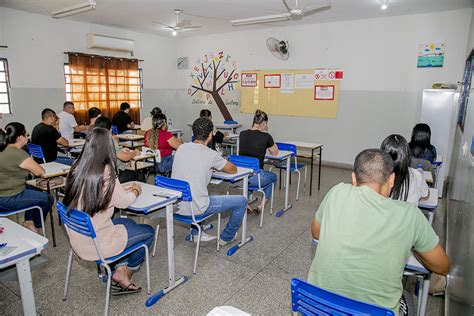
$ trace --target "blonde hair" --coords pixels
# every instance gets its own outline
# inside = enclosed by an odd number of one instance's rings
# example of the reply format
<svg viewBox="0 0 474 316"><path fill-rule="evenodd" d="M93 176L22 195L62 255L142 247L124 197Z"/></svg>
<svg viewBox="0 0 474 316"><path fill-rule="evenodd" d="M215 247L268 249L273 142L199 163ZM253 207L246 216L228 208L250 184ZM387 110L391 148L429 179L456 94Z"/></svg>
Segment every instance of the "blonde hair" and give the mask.
<svg viewBox="0 0 474 316"><path fill-rule="evenodd" d="M148 131L147 138L147 142L149 147L154 150L159 148L158 147L158 142L160 130L165 126L167 119L165 115L161 113L153 115L152 120L152 129Z"/></svg>

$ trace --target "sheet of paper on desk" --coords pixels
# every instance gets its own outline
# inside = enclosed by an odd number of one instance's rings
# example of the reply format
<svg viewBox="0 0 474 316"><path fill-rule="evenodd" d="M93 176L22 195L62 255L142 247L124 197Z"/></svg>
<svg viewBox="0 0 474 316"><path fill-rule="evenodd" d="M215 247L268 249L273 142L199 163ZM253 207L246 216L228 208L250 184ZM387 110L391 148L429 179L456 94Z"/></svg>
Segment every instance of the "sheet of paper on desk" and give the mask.
<svg viewBox="0 0 474 316"><path fill-rule="evenodd" d="M14 251L17 247L15 246L8 246L0 248L0 256L5 256Z"/></svg>

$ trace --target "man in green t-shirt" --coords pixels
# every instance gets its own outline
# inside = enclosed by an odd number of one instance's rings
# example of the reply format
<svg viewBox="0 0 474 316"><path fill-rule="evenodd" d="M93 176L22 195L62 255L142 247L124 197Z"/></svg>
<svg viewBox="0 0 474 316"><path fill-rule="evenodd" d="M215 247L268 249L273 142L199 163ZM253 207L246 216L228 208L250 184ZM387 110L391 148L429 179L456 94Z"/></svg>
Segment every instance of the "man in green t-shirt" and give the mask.
<svg viewBox="0 0 474 316"><path fill-rule="evenodd" d="M314 260L309 271L308 282L338 294L391 309L398 315L398 305L403 290L401 280L406 262L412 251L426 268L443 276L448 273L450 265L449 259L442 247L438 244L439 239L422 213L414 204L395 200L388 198L394 183L393 160L379 149L369 149L361 152L356 158L352 175L352 185L341 183L332 188L324 198L312 222L312 234L319 242Z"/></svg>

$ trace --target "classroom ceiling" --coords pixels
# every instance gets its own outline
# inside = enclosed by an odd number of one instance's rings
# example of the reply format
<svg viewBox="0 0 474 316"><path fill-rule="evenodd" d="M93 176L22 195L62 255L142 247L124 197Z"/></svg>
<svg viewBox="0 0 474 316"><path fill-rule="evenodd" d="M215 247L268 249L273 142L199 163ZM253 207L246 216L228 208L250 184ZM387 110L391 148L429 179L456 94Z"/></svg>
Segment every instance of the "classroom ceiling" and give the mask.
<svg viewBox="0 0 474 316"><path fill-rule="evenodd" d="M256 29L279 26L285 26L373 18L451 10L473 7L473 0L330 0L332 4L330 9L306 17L300 20L235 27L231 25L230 20L287 12L281 0L96 0L96 10L64 18L77 21L100 24L167 36L171 36L171 32L155 26L152 21L175 25L174 9L183 9L181 19L192 20L193 25L203 25L202 30L182 32L177 36L180 37ZM0 0L0 5L11 8L50 16L52 11L83 2L87 0ZM299 0L299 7L313 4L319 0ZM384 11L380 7L383 1L388 4L388 9ZM286 0L290 6L294 4L296 0Z"/></svg>

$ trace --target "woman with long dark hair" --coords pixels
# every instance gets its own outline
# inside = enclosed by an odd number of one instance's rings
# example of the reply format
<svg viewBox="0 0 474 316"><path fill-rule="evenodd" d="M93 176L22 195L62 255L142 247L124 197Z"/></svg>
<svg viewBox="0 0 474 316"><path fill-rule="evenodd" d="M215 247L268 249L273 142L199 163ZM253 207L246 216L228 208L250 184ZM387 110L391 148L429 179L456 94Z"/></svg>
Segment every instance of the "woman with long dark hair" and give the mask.
<svg viewBox="0 0 474 316"><path fill-rule="evenodd" d="M417 170L410 167L411 157L409 146L406 140L403 136L396 134L392 134L383 141L381 145L381 149L392 157L394 164L395 181L391 194L392 199L410 202L417 204L421 198L427 198L429 195L429 189L423 175Z"/></svg>
<svg viewBox="0 0 474 316"><path fill-rule="evenodd" d="M412 157L420 159L426 159L432 163L436 161L437 153L436 148L431 143L431 130L428 124L420 123L413 128L410 144L409 142Z"/></svg>
<svg viewBox="0 0 474 316"><path fill-rule="evenodd" d="M44 175L45 170L21 148L29 142L24 124L13 122L7 125L4 130L0 129L0 212L18 210L34 206L39 206L42 210L44 218L50 210L54 199L50 198L48 203L48 197L47 193L32 189L26 188L26 178L30 172L36 176ZM37 210L25 211L25 219L23 226L37 233L41 231L41 217Z"/></svg>
<svg viewBox="0 0 474 316"><path fill-rule="evenodd" d="M144 136L144 140L145 146L150 148L154 150L158 149L160 151L161 161L158 165L158 171L161 173L167 173L171 172L173 163L173 157L172 152L176 149L183 144L182 140L176 138L173 134L168 131L167 119L166 115L161 113L153 115L152 122L153 128L147 131Z"/></svg>
<svg viewBox="0 0 474 316"><path fill-rule="evenodd" d="M121 185L117 178L116 156L113 139L109 131L103 128L94 128L87 136L83 150L72 167L67 178L65 195L62 202L69 208L85 212L90 215L97 237L98 242L104 257L110 257L121 253L124 249L143 241L149 248L153 242L154 230L150 225L136 224L133 220L125 218L113 218L114 208L124 209L134 202L136 198L141 192L141 187L136 183L132 183ZM145 250L141 249L116 263L112 277L114 284L111 295L118 295L138 292L142 289L131 283L131 275L138 270L145 257ZM91 261L99 259L93 242L90 238L72 231L68 231L71 245L77 255L83 259Z"/></svg>

